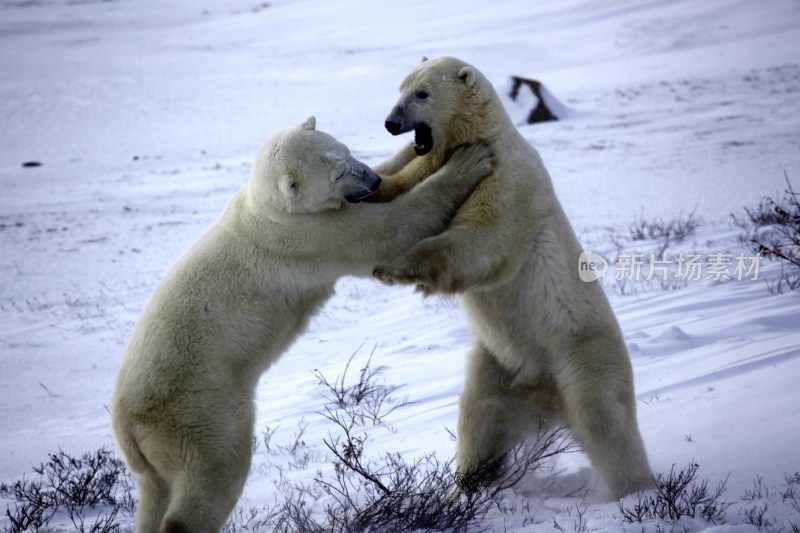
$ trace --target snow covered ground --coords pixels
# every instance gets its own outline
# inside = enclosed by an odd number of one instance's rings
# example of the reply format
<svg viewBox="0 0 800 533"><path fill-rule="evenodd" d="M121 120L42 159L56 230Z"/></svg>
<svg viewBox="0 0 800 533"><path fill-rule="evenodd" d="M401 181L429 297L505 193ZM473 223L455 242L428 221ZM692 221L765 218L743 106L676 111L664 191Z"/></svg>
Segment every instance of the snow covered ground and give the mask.
<svg viewBox="0 0 800 533"><path fill-rule="evenodd" d="M473 63L502 89L512 74L539 79L572 111L565 120L520 128L541 152L561 200L586 248L607 258L658 251L658 242L628 240L630 223L642 218L670 220L693 212L704 221L694 234L667 249L672 262L682 253L731 256L753 253L739 242L730 215L784 190L784 170L796 186L800 181L800 4L793 0L702 2L690 1L424 2L200 0L167 2L67 0L7 1L0 9L0 482L19 478L60 448L76 456L112 442L107 409L121 355L136 319L159 278L218 215L231 195L246 181L254 152L271 133L316 114L319 128L337 137L369 164L387 157L404 142L385 133L382 122L397 97L396 86L422 56L454 55ZM663 290L657 280L615 280L613 265L604 282L629 346L636 379L640 424L654 470L664 472L696 461L712 485L729 475L727 497L735 502L759 475L771 489L800 468L800 294L770 294L764 280L778 276L780 267L762 260L757 279L680 281L676 290ZM371 280L346 278L307 332L262 379L258 388L258 432L280 425L276 438L290 439L300 420L307 421L306 444L319 447L327 430L314 368L333 379L354 352L359 365L373 352L388 384L400 385L413 403L392 414L397 432L373 438L369 446L415 457L434 450L444 459L455 451L445 427L454 428L469 335L457 302L419 297L408 288L389 288ZM525 532L573 527L576 506L587 503L588 529L610 531L623 527L600 487L585 497L563 497L568 491L534 495L533 516L494 516L494 529ZM259 451L241 505L261 506L274 500L267 463L282 459ZM559 458L562 485L594 479L582 454ZM800 518L777 499L767 514L781 527ZM729 525L743 522L735 507L728 512ZM321 456L308 467L310 473L330 462Z"/></svg>

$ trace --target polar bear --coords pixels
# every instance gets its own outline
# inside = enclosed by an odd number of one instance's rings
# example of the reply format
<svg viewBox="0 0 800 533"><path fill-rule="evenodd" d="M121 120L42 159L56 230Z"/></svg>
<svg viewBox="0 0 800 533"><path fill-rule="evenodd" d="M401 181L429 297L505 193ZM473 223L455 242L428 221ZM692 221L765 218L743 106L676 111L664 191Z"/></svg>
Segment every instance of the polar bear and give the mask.
<svg viewBox="0 0 800 533"><path fill-rule="evenodd" d="M459 59L445 57L421 62L402 82L400 99L385 122L392 135L415 131L415 140L377 167L384 178L374 201L384 201L397 196L438 171L456 146L487 143L493 152L494 170L465 202L446 231L423 240L390 263L376 267L374 275L387 283L414 283L423 293L458 293L476 343L467 359L465 383L459 402L456 466L460 476L499 459L529 434L556 424L566 424L616 498L653 485L653 479L637 423L632 368L618 323L599 282L585 283L579 279L578 262L582 249L555 194L551 180L537 151L518 133L491 84L479 71Z"/></svg>
<svg viewBox="0 0 800 533"><path fill-rule="evenodd" d="M310 318L333 293L336 279L344 275L369 276L376 263L388 261L420 240L443 230L477 182L489 173L492 161L485 146L464 148L432 178L395 202L384 204L355 203L378 187L380 175L352 157L346 146L316 129L312 116L300 125L277 133L260 148L247 183L234 197L216 222L160 281L135 327L121 363L112 404L112 425L117 445L137 479L141 493L136 532L218 532L240 496L250 466L254 418L254 392L259 377L308 325Z"/></svg>

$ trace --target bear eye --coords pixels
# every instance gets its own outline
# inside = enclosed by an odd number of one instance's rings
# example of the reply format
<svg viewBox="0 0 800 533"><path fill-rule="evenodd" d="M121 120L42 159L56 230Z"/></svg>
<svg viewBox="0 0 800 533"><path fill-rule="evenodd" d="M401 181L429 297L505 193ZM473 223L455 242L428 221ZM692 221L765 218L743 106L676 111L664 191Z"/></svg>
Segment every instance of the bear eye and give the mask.
<svg viewBox="0 0 800 533"><path fill-rule="evenodd" d="M427 91L425 91L421 90L416 92L415 96L420 99L425 99L429 96Z"/></svg>

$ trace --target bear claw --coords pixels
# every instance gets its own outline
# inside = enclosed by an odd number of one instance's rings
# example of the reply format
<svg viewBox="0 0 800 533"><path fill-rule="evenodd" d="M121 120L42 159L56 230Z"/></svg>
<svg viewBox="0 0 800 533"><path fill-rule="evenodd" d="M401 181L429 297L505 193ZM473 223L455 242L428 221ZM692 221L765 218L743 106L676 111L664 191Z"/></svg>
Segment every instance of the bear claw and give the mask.
<svg viewBox="0 0 800 533"><path fill-rule="evenodd" d="M416 283L420 281L418 278L418 272L413 269L405 269L384 265L374 267L373 276L385 283L392 285L396 283Z"/></svg>

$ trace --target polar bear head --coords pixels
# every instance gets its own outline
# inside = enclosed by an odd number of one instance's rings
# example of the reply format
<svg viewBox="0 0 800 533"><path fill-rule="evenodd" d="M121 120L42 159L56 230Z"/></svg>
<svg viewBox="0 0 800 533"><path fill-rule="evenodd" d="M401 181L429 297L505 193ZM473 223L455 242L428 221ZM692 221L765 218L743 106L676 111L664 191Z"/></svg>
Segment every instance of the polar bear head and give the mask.
<svg viewBox="0 0 800 533"><path fill-rule="evenodd" d="M424 57L419 65L407 75L399 87L401 97L386 119L385 128L394 135L415 131L415 150L418 155L425 155L435 149L445 151L464 143L470 143L489 136L499 117L507 115L493 87L479 71L467 63L456 58L446 56L431 60Z"/></svg>
<svg viewBox="0 0 800 533"><path fill-rule="evenodd" d="M380 183L380 176L365 164L353 158L346 146L327 134L316 130L316 121L313 115L295 127L279 131L267 140L258 152L252 168L248 184L248 194L255 203L268 205L270 209L294 213L310 213L340 208L343 202L357 202L375 191Z"/></svg>

